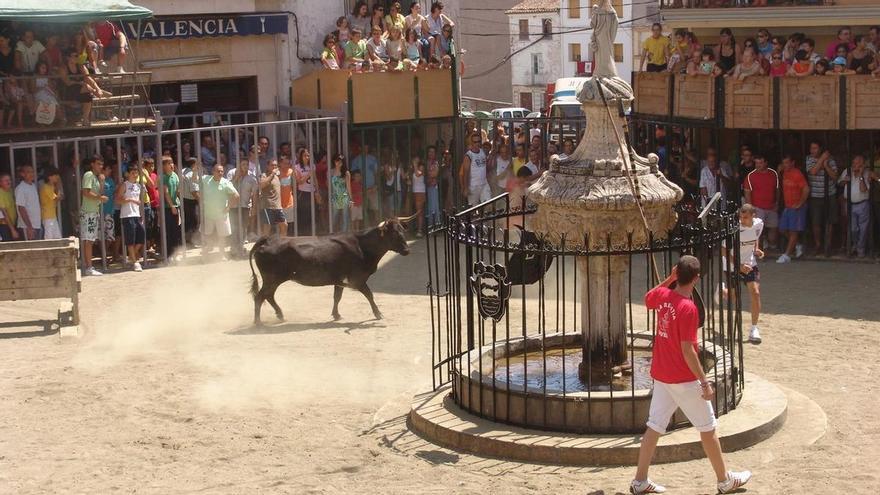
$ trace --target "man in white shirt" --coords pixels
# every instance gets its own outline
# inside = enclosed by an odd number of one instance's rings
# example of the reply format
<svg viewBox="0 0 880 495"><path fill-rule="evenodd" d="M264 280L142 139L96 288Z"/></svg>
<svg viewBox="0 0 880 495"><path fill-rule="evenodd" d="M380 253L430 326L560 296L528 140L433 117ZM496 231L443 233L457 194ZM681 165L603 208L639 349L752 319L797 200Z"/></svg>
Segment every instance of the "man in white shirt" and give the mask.
<svg viewBox="0 0 880 495"><path fill-rule="evenodd" d="M861 258L866 256L866 249L870 222L870 191L869 186L872 176L865 166L866 161L863 155L857 155L853 158L851 169L843 172L838 181L844 185L844 195L849 200L851 213L850 217L851 249Z"/></svg>
<svg viewBox="0 0 880 495"><path fill-rule="evenodd" d="M717 152L714 148L708 148L706 158L701 164L701 172L699 186L704 203L716 193L720 190L724 199L728 193L728 183L732 181L732 170L728 163L721 160L719 163Z"/></svg>
<svg viewBox="0 0 880 495"><path fill-rule="evenodd" d="M15 58L15 65L16 69L23 73L29 74L34 72L36 65L39 60L41 54L45 51L45 47L40 41L36 40L33 30L26 30L16 45Z"/></svg>
<svg viewBox="0 0 880 495"><path fill-rule="evenodd" d="M474 134L470 137L471 141L470 146L463 159L459 172L459 178L462 191L467 194L468 204L473 206L489 200L491 197L491 188L486 174L487 158L485 153L481 148L482 139L478 134Z"/></svg>
<svg viewBox="0 0 880 495"><path fill-rule="evenodd" d="M498 195L505 191L508 175L508 170L511 163L509 146L502 142L499 146L498 150L492 154L490 161L493 166L489 168L494 169L494 177L490 184L493 197Z"/></svg>
<svg viewBox="0 0 880 495"><path fill-rule="evenodd" d="M39 240L41 237L41 210L38 191L35 181L35 173L33 167L29 165L24 165L20 170L21 182L15 187L15 199L18 212L18 217L17 226L23 240Z"/></svg>
<svg viewBox="0 0 880 495"><path fill-rule="evenodd" d="M739 275L749 289L751 304L751 327L749 335L749 341L755 344L761 344L761 339L758 324L761 308L760 289L759 290L760 278L757 260L763 258L764 254L760 247L760 237L763 231L764 224L762 220L756 216L756 208L748 203L744 203L739 211L740 225L740 260Z"/></svg>

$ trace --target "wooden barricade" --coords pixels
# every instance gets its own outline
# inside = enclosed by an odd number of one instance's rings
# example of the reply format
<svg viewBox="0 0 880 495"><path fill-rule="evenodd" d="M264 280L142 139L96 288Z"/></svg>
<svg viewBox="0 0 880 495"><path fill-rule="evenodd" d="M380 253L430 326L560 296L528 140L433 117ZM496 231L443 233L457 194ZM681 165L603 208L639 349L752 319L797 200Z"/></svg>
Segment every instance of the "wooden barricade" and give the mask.
<svg viewBox="0 0 880 495"><path fill-rule="evenodd" d="M851 130L855 129L874 130L880 128L880 79L868 75L846 76L846 94L847 128Z"/></svg>
<svg viewBox="0 0 880 495"><path fill-rule="evenodd" d="M80 291L80 273L77 266L79 247L78 238L54 240L11 242L0 243L0 301L66 298L71 299L72 307L70 312L59 312L60 326L75 326L79 324L78 295Z"/></svg>
<svg viewBox="0 0 880 495"><path fill-rule="evenodd" d="M769 129L773 127L773 90L772 79L768 77L753 76L741 81L730 78L725 79L725 128L742 128Z"/></svg>
<svg viewBox="0 0 880 495"><path fill-rule="evenodd" d="M695 75L677 74L675 78L674 93L674 117L707 120L715 119L715 86L716 78L708 75Z"/></svg>
<svg viewBox="0 0 880 495"><path fill-rule="evenodd" d="M780 79L780 128L795 130L831 130L840 128L840 81L838 77L831 76L821 77L788 77Z"/></svg>
<svg viewBox="0 0 880 495"><path fill-rule="evenodd" d="M667 116L670 114L670 84L672 84L671 73L666 73L637 72L635 76L635 93L634 112L641 114Z"/></svg>

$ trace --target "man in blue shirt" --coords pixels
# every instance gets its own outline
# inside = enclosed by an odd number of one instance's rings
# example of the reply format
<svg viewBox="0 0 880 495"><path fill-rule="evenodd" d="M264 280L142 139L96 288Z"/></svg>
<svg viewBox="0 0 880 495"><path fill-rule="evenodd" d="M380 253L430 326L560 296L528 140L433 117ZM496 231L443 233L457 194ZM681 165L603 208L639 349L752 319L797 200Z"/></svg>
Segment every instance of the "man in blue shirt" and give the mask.
<svg viewBox="0 0 880 495"><path fill-rule="evenodd" d="M369 145L365 144L359 152L356 145L354 157L351 161L351 171L361 171L364 178L363 185L365 190L364 198L365 208L368 212L368 216L365 222L374 222L378 223L378 190L376 184L376 175L378 171L378 161L375 156L369 154Z"/></svg>

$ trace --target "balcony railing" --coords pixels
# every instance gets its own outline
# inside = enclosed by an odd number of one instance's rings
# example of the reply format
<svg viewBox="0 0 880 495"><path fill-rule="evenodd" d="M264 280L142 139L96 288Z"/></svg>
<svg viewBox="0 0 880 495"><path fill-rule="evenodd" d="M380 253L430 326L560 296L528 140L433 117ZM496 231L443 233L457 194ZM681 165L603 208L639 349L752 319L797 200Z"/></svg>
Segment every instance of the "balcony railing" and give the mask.
<svg viewBox="0 0 880 495"><path fill-rule="evenodd" d="M751 7L757 8L764 7L786 7L809 6L829 6L841 3L840 0L767 0L761 4L753 0L661 0L660 5L661 9L702 8L728 8Z"/></svg>
<svg viewBox="0 0 880 495"><path fill-rule="evenodd" d="M64 78L55 75L7 77L0 78L2 88L2 118L0 122L0 136L11 136L52 131L95 129L104 130L150 126L155 123L151 113L135 110L148 104L148 90L151 76L149 72L117 73L84 76L77 75Z"/></svg>
<svg viewBox="0 0 880 495"><path fill-rule="evenodd" d="M672 123L684 122L731 129L834 130L875 130L880 126L880 79L868 75L792 77L751 76L742 81L701 75L638 72L633 74L635 93L635 113L653 120Z"/></svg>

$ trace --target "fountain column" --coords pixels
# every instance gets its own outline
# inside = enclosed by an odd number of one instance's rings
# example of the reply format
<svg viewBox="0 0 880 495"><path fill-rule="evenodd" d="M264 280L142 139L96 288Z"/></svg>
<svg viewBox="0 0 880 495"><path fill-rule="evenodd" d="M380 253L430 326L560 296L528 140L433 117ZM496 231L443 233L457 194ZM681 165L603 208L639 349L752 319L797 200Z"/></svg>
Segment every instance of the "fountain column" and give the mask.
<svg viewBox="0 0 880 495"><path fill-rule="evenodd" d="M591 251L624 249L648 244L648 230L660 239L675 225L676 215L673 207L682 197L682 191L657 170L658 158L654 153L642 158L616 135L624 136L624 118L618 114L618 101L628 110L633 100L632 88L617 75L613 59L613 45L618 20L609 0L603 0L602 6L594 6L591 15L592 38L591 49L596 64L593 76L584 83L577 95L586 116L586 133L572 156L551 158L549 169L529 188L528 199L539 206L530 223L531 228L559 243L564 238L567 246L583 245ZM577 268L580 282L581 328L587 348L586 361L579 366L580 377L605 377L612 367L627 361L626 334L626 288L629 260L622 256L592 256L585 260L579 259ZM639 184L639 204L634 193L634 180Z"/></svg>

